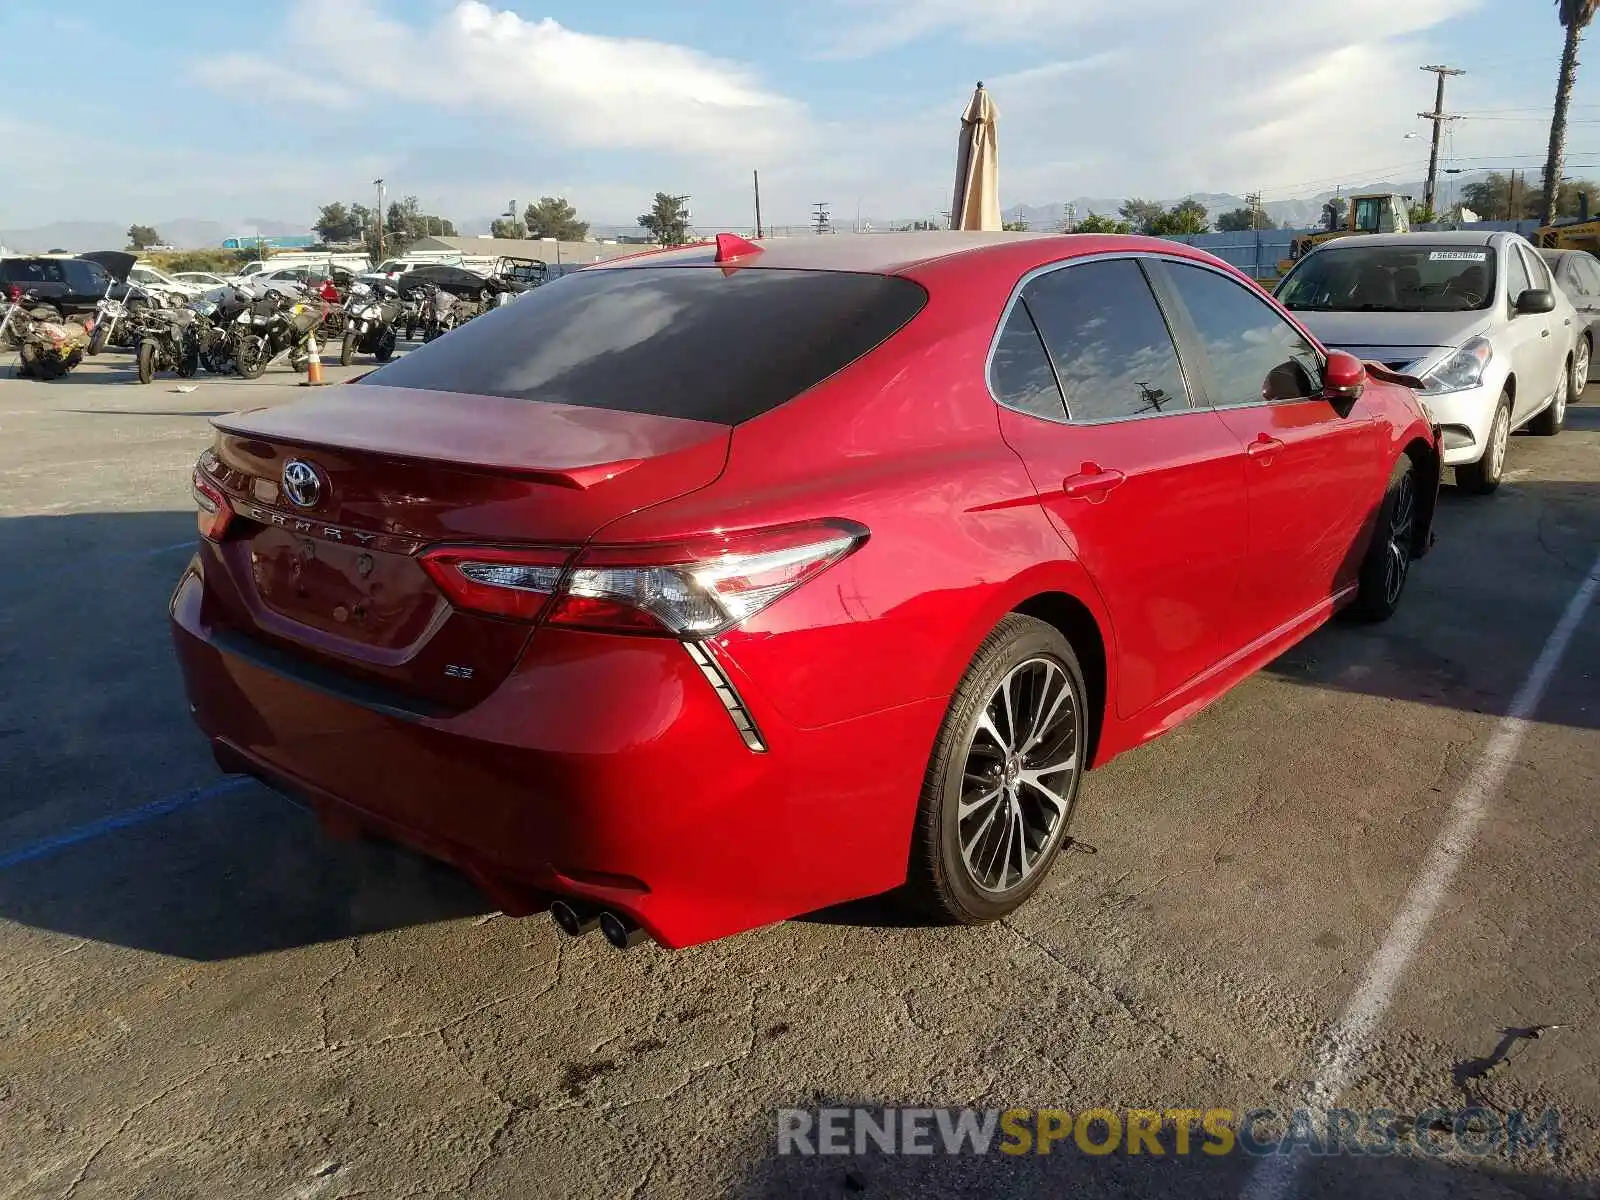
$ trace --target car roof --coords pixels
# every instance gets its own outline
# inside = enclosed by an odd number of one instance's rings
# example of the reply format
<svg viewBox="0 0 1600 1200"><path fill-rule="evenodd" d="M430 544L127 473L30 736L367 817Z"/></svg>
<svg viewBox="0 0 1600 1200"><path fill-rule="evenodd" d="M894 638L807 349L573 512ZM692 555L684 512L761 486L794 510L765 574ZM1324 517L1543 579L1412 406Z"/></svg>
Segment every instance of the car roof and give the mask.
<svg viewBox="0 0 1600 1200"><path fill-rule="evenodd" d="M737 259L736 265L761 268L903 274L930 263L962 256L975 260L1003 257L1011 261L1032 261L1042 264L1089 254L1124 252L1152 252L1216 262L1213 258L1176 241L1131 235L1059 234L1022 232L919 231L854 234L820 235L752 240L762 253ZM716 261L716 246L712 242L664 250L648 250L586 265L586 271L665 266L707 266Z"/></svg>

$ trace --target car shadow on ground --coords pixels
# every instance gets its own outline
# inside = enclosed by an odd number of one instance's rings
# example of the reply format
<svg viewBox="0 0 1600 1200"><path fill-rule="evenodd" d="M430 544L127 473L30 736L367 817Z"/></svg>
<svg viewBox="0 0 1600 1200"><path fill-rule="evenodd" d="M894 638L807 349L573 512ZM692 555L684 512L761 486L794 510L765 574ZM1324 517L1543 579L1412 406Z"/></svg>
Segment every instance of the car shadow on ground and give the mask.
<svg viewBox="0 0 1600 1200"><path fill-rule="evenodd" d="M167 511L0 518L0 675L0 920L188 959L224 959L488 912L492 908L470 882L451 869L388 842L330 840L309 814L256 783L240 780L193 803L180 802L194 788L213 788L222 778L188 714L167 630L166 602L197 535L193 513ZM179 804L139 818L148 806L173 799Z"/></svg>
<svg viewBox="0 0 1600 1200"><path fill-rule="evenodd" d="M1514 445L1506 480L1492 496L1471 496L1447 482L1440 495L1435 527L1438 541L1428 556L1414 563L1399 610L1389 621L1372 626L1340 617L1270 663L1267 672L1298 684L1496 715L1504 713L1600 551L1600 485L1588 482L1517 480ZM1534 716L1541 722L1600 729L1600 706L1587 701L1582 688L1561 686L1561 679L1600 673L1600 649L1579 630L1562 673Z"/></svg>

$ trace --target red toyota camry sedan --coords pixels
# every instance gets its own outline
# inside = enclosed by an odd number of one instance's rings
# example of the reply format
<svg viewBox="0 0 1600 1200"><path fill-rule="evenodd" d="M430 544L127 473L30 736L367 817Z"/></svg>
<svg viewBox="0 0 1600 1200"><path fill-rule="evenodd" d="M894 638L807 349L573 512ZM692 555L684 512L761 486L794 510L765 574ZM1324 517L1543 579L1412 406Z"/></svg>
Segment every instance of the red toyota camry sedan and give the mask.
<svg viewBox="0 0 1600 1200"><path fill-rule="evenodd" d="M1437 439L1405 378L1323 348L1255 285L1216 259L1173 242L1121 237L933 233L706 244L596 265L539 289L360 379L285 405L226 416L193 473L201 539L171 601L172 628L193 712L225 771L248 773L311 806L332 832L388 835L460 866L509 914L549 910L565 930L680 947L895 888L936 920L977 924L1007 914L1036 890L1065 841L1085 771L1172 728L1346 607L1368 620L1389 616L1429 539L1440 474Z"/></svg>

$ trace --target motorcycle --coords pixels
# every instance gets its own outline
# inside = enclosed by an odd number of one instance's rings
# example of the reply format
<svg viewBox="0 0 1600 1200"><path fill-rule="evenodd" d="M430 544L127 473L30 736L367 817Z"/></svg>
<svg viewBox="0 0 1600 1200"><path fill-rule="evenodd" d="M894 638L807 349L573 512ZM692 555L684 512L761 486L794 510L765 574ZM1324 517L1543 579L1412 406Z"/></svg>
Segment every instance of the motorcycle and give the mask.
<svg viewBox="0 0 1600 1200"><path fill-rule="evenodd" d="M241 377L254 380L261 377L269 366L286 358L293 371L304 372L309 361L309 345L324 318L324 306L304 299L293 300L279 292L270 292L253 302L234 319L233 326L240 331L234 344L233 360L236 371Z"/></svg>
<svg viewBox="0 0 1600 1200"><path fill-rule="evenodd" d="M422 290L421 323L423 343L429 343L444 335L461 323L463 315L461 311L462 303L458 297L435 285L430 285Z"/></svg>
<svg viewBox="0 0 1600 1200"><path fill-rule="evenodd" d="M200 370L201 358L199 316L188 309L168 310L147 310L138 324L137 374L140 384L149 384L157 371L173 369L182 378L193 378Z"/></svg>
<svg viewBox="0 0 1600 1200"><path fill-rule="evenodd" d="M396 326L403 312L397 291L391 284L381 283L374 286L358 283L353 285L345 309L345 326L340 355L341 365L349 366L357 352L370 353L380 362L388 362L393 355L397 341Z"/></svg>
<svg viewBox="0 0 1600 1200"><path fill-rule="evenodd" d="M14 291L0 322L0 345L15 347L19 355L18 375L48 381L67 374L81 362L90 339L88 328L78 321L59 318L54 308L39 302L38 293Z"/></svg>
<svg viewBox="0 0 1600 1200"><path fill-rule="evenodd" d="M96 306L96 314L87 353L92 356L100 354L109 346L133 350L138 344L138 333L133 327L146 310L165 308L165 302L158 296L128 282L128 276L136 261L136 255L120 251L96 251L85 253L82 257L101 266L109 279L106 291ZM120 298L111 294L120 286L123 292Z"/></svg>

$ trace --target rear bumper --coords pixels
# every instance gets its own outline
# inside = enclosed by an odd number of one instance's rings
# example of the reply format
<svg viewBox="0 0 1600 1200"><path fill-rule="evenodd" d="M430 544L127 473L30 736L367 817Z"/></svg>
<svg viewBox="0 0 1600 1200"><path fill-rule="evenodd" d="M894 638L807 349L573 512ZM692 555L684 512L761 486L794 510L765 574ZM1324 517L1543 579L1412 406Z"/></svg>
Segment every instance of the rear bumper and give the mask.
<svg viewBox="0 0 1600 1200"><path fill-rule="evenodd" d="M171 604L173 638L192 710L224 770L247 773L312 806L332 832L371 828L460 867L508 914L534 912L561 894L626 912L664 946L685 946L890 889L903 882L917 797L944 704L933 700L818 729L798 730L745 689L767 750L752 752L700 667L679 642L545 629L536 634L523 661L492 695L466 712L438 716L408 712L226 649L207 623L201 578L193 567L181 580Z"/></svg>

